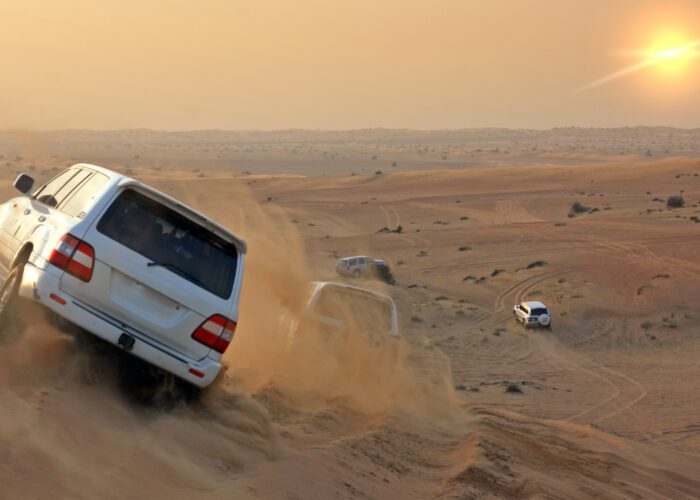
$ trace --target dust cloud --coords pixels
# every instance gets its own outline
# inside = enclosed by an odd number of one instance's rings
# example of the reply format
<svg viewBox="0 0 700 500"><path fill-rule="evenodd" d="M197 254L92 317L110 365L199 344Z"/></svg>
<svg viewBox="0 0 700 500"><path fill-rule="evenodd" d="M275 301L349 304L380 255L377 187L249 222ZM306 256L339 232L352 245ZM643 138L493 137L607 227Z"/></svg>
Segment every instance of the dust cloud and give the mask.
<svg viewBox="0 0 700 500"><path fill-rule="evenodd" d="M433 411L437 408L451 408L456 401L453 391L449 363L444 355L436 350L418 349L404 340L390 338L367 330L381 330L377 327L387 320L382 311L373 310L348 302L348 297L340 294L327 298L327 307L343 320L343 333L326 331L304 314L310 295L314 272L308 262L301 236L283 209L271 204L262 204L253 199L245 186L232 195L243 208L232 216L231 227L241 228L238 232L248 241L249 251L240 309L241 316L235 338L225 357L233 379L239 388L253 392L271 384L289 394L300 407L316 408L319 404L338 399L358 410L371 413L399 411ZM429 377L414 370L415 360L431 357ZM386 295L391 295L390 286L375 282L365 285Z"/></svg>

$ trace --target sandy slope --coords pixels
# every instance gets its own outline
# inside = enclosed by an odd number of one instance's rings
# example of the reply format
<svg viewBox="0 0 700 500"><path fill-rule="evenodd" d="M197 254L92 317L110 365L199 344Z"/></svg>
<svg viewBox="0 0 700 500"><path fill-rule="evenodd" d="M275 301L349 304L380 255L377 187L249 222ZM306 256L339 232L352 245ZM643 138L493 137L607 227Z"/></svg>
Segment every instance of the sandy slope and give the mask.
<svg viewBox="0 0 700 500"><path fill-rule="evenodd" d="M688 218L700 214L700 163L696 160L668 160L663 162L609 166L492 168L366 176L288 178L208 174L203 178L189 171L144 172L144 179L224 222L249 240L250 256L239 330L229 354L227 376L199 402L165 412L132 405L119 385L118 364L109 354L92 357L48 324L33 321L21 341L0 345L0 441L5 452L0 460L1 496L125 497L130 496L293 498L382 498L587 497L697 498L700 487L700 424L698 311L700 226ZM386 288L400 303L405 343L400 369L367 364L370 354L362 351L351 361L353 371L322 362L317 349L296 357L281 349L275 329L283 297L294 296L308 279L331 278L335 256L360 253L384 257L392 263L399 284ZM546 301L554 311L553 331L525 331L510 319L512 304L527 297ZM656 200L683 190L688 207L669 212ZM574 200L600 211L566 217ZM401 234L376 233L380 228L400 225ZM523 392L506 393L509 383Z"/></svg>

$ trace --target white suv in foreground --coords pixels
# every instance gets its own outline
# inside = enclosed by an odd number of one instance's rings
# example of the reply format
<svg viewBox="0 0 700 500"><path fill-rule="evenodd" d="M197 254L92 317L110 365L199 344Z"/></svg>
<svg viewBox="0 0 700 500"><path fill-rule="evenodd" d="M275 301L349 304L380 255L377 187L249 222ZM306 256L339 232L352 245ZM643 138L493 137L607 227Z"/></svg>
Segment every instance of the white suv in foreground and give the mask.
<svg viewBox="0 0 700 500"><path fill-rule="evenodd" d="M78 164L62 172L32 194L33 178L23 174L16 179L15 186L23 195L0 206L0 328L9 328L11 316L16 313L15 298L19 295L35 300L66 320L165 371L201 388L210 385L221 370L222 355L231 342L236 328L246 246L245 242L211 220L174 199L139 182L103 168L85 164Z"/></svg>
<svg viewBox="0 0 700 500"><path fill-rule="evenodd" d="M513 312L515 318L522 323L524 327L535 326L539 326L547 328L551 328L551 316L546 305L541 302L535 301L524 302L515 306Z"/></svg>

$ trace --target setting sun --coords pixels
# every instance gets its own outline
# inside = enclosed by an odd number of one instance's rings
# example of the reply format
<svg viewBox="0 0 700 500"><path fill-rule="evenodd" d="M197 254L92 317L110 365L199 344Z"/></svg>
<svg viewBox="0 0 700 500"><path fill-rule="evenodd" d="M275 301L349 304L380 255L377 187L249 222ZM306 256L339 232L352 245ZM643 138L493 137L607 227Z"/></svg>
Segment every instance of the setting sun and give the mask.
<svg viewBox="0 0 700 500"><path fill-rule="evenodd" d="M698 58L700 46L700 40L690 41L678 39L681 37L670 37L659 42L649 51L642 53L645 58L651 65L655 65L661 71L667 73L675 73L685 68L694 59Z"/></svg>
<svg viewBox="0 0 700 500"><path fill-rule="evenodd" d="M579 89L579 91L587 90L619 79L638 72L652 68L665 75L681 75L681 71L687 68L693 59L697 59L700 55L700 39L690 40L675 34L662 36L648 50L624 51L618 54L634 58L634 63L604 77L590 83Z"/></svg>

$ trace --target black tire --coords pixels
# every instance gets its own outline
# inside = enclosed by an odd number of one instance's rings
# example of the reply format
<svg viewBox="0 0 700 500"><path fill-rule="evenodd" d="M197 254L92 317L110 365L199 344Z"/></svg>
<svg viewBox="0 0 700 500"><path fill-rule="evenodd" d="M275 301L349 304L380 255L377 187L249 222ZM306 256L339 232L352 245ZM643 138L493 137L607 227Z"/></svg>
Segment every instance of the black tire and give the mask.
<svg viewBox="0 0 700 500"><path fill-rule="evenodd" d="M20 319L20 315L18 309L18 293L23 274L24 264L19 264L12 269L8 275L0 291L0 337L7 340L10 336L14 337L19 336L19 329L21 328Z"/></svg>

